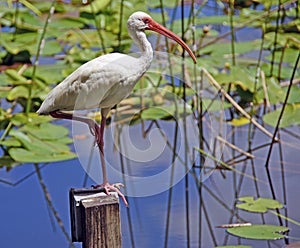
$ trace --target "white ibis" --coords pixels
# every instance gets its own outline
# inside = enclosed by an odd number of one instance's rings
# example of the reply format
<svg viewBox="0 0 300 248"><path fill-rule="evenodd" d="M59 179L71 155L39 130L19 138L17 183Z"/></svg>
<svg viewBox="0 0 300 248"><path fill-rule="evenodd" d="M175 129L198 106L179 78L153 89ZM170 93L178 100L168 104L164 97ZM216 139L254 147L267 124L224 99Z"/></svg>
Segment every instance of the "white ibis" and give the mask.
<svg viewBox="0 0 300 248"><path fill-rule="evenodd" d="M124 195L120 192L119 187L123 184L110 184L108 180L104 156L104 146L103 135L106 122L106 117L111 108L128 96L137 82L149 67L153 58L153 51L151 45L146 37L145 30L151 30L161 34L179 43L189 54L196 64L196 58L185 42L176 35L164 27L157 23L147 14L143 12L135 12L129 18L127 22L127 27L130 35L134 41L138 44L142 55L138 58L118 53L112 53L98 57L82 65L65 79L49 93L37 112L39 114L44 115L48 114L55 118L70 119L82 122L87 124L98 145L101 161L103 177L103 183L94 187L103 187L107 195L110 190L116 191L123 200L126 206L128 205ZM102 117L100 127L94 120L70 114L62 111L90 109L100 107Z"/></svg>

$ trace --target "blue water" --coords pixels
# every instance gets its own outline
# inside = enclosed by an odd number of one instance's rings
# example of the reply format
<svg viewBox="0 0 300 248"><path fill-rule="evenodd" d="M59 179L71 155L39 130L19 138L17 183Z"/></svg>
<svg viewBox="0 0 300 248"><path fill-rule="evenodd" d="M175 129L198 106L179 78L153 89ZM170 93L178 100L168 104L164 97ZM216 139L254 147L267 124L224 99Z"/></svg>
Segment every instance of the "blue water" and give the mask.
<svg viewBox="0 0 300 248"><path fill-rule="evenodd" d="M1 183L0 197L1 201L0 210L0 247L10 248L23 247L68 247L69 243L54 219L47 206L44 195L36 174L35 174L13 187ZM168 199L170 190L150 197L128 197L130 207L127 209L121 201L121 218L123 247L132 247L132 242L138 247L163 247L165 241ZM213 233L219 245L223 244L227 232L223 229L216 228L220 225L229 223L231 214L204 188L202 195L208 216L199 215L199 194L192 176L189 176L189 209L188 207L190 234L189 232L190 247L199 247L199 227L201 223L202 229L201 247L214 247L212 234L206 223L211 222ZM66 230L70 235L70 228L68 194L70 188L81 188L84 180L84 171L77 159L61 163L53 163L45 166L40 170L54 206L62 220ZM287 207L290 219L300 220L300 214L298 210L299 200L297 187L299 178L298 162L300 158L297 145L298 139L285 134L281 137L283 142L290 145L284 147L284 155L285 159L284 166L286 181L286 191L288 195ZM173 187L173 196L171 202L168 247L187 247L187 239L185 178ZM217 170L203 184L219 198L229 209L233 209L235 199L233 189L233 173L227 171L225 179ZM266 148L253 153L257 157L255 165L261 197L270 197L270 190L264 168ZM271 171L278 200L282 200L283 189L278 152L278 148L275 147L272 158ZM34 171L34 165L27 164L15 168L7 173L3 168L0 173L0 179L15 183L26 175ZM239 196L255 195L253 180L245 177ZM247 221L254 223L261 223L261 217L257 214L242 213L238 213ZM242 147L247 134L242 128L236 130L237 144ZM254 247L266 247L266 241L242 240L241 244L250 244ZM289 223L291 237L300 237L300 227ZM265 221L269 224L278 224L277 218L271 214L266 214ZM258 144L264 143L267 139L265 135L257 135L254 141ZM283 240L271 242L271 247L283 246ZM230 236L228 244L235 244L239 242L237 238ZM131 240L129 225L130 220L132 224L134 241ZM248 163L246 173L251 175L251 167ZM88 185L95 183L89 180ZM294 128L293 131L298 132L298 128ZM75 247L81 247L78 242ZM241 169L241 164L236 168ZM128 210L131 218L128 217Z"/></svg>

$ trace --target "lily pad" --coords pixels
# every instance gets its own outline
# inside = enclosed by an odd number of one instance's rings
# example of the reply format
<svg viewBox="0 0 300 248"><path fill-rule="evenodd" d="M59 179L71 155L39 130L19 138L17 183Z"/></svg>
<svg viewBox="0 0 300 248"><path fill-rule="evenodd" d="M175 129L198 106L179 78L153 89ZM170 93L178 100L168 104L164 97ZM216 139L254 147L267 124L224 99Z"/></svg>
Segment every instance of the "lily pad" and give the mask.
<svg viewBox="0 0 300 248"><path fill-rule="evenodd" d="M215 100L208 98L203 98L202 101L202 106L204 111L206 111L213 112L227 109L231 107L232 105L232 104L227 102L223 102L220 100Z"/></svg>
<svg viewBox="0 0 300 248"><path fill-rule="evenodd" d="M246 91L248 90L249 91L253 93L254 89L254 81L255 81L253 77L250 73L250 72L242 68L238 67L233 67L230 69L230 73L221 73L216 76L215 77L216 81L217 81L221 84L227 84L232 83L237 86L239 86L241 90Z"/></svg>
<svg viewBox="0 0 300 248"><path fill-rule="evenodd" d="M280 123L279 127L282 128L294 125L299 125L300 123L300 104L290 104L285 107L284 113L280 121ZM275 127L281 111L282 109L283 108L278 108L278 109L263 116L263 121L267 124L271 126Z"/></svg>
<svg viewBox="0 0 300 248"><path fill-rule="evenodd" d="M175 105L172 105L168 106L156 106L150 107L142 111L141 118L145 120L150 120L169 119L174 119L175 117L176 109ZM189 105L186 105L185 113L183 104L178 104L177 107L177 114L179 117L183 115L188 115L192 113L192 111Z"/></svg>
<svg viewBox="0 0 300 248"><path fill-rule="evenodd" d="M40 138L38 139L47 140L56 140L61 138L67 135L68 133L68 129L60 125L56 125L49 123L44 123L39 126L27 125L19 129L21 131L29 133L34 136Z"/></svg>
<svg viewBox="0 0 300 248"><path fill-rule="evenodd" d="M236 118L228 122L229 123L234 126L242 126L250 123L249 119L248 119L245 117L239 117L241 118Z"/></svg>
<svg viewBox="0 0 300 248"><path fill-rule="evenodd" d="M14 138L7 138L7 139L0 141L0 145L10 147L19 147L21 146L21 142Z"/></svg>
<svg viewBox="0 0 300 248"><path fill-rule="evenodd" d="M281 239L285 237L284 233L290 230L287 227L271 225L252 225L250 226L242 226L233 228L229 228L228 227L227 232L233 235L243 238L261 240L272 240Z"/></svg>
<svg viewBox="0 0 300 248"><path fill-rule="evenodd" d="M164 108L160 107L151 107L144 110L143 111L141 115L141 118L145 120L155 120L164 119L172 117L172 115L167 111Z"/></svg>
<svg viewBox="0 0 300 248"><path fill-rule="evenodd" d="M75 154L71 152L51 153L41 153L30 150L30 151L23 148L10 148L9 151L10 156L16 161L24 163L34 163L51 162L55 162L59 161L68 160L76 158Z"/></svg>
<svg viewBox="0 0 300 248"><path fill-rule="evenodd" d="M94 10L95 13L101 12L100 11L104 10L111 1L112 0L96 0L98 1L94 1L90 4L86 6L80 8L80 12L84 12L92 14Z"/></svg>
<svg viewBox="0 0 300 248"><path fill-rule="evenodd" d="M35 125L48 122L50 119L51 121L51 117L42 115L39 115L35 113L27 113L29 114L21 113L15 113L11 119L12 125L13 123L16 127L17 126L28 124Z"/></svg>
<svg viewBox="0 0 300 248"><path fill-rule="evenodd" d="M264 213L268 211L268 209L272 209L281 208L284 206L281 203L275 200L267 198L259 198L255 200L254 197L251 196L247 197L242 197L237 200L241 201L246 203L237 204L236 207L251 212Z"/></svg>
<svg viewBox="0 0 300 248"><path fill-rule="evenodd" d="M14 87L9 93L7 96L7 100L11 101L17 98L24 97L22 98L27 98L29 93L28 92L28 88L22 85L21 85Z"/></svg>
<svg viewBox="0 0 300 248"><path fill-rule="evenodd" d="M15 70L11 69L7 69L6 71L5 69L5 74L7 75L9 80L13 85L17 85L28 84L28 82L27 78L21 75Z"/></svg>
<svg viewBox="0 0 300 248"><path fill-rule="evenodd" d="M48 123L44 123L39 126L28 125L21 128L17 130L13 129L9 132L9 135L21 143L22 147L11 147L8 152L12 159L18 162L23 163L34 163L49 162L53 162L72 159L77 155L70 151L70 147L66 144L70 143L70 139L66 135L68 134L68 130L66 128Z"/></svg>

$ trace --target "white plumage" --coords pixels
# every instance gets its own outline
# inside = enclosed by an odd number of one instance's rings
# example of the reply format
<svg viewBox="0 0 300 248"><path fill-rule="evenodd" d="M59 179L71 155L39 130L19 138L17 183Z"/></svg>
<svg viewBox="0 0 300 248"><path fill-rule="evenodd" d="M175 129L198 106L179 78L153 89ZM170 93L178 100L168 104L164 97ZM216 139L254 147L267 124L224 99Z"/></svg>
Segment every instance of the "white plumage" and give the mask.
<svg viewBox="0 0 300 248"><path fill-rule="evenodd" d="M49 114L53 117L57 118L72 119L86 123L95 137L100 153L103 177L104 183L95 187L103 187L106 193L110 190L117 191L127 206L127 201L116 185L122 185L120 184L111 185L108 181L104 156L104 145L103 134L106 120L106 116L112 107L128 96L137 82L150 66L153 56L153 51L144 31L147 30L152 30L178 42L189 54L196 64L196 58L189 48L179 37L156 22L147 14L143 12L135 12L129 18L127 22L128 31L133 40L138 44L142 55L138 58L118 53L107 54L96 58L82 65L64 80L49 93L37 112L39 114ZM63 111L90 109L101 107L102 118L100 126L93 120L82 117L74 116Z"/></svg>

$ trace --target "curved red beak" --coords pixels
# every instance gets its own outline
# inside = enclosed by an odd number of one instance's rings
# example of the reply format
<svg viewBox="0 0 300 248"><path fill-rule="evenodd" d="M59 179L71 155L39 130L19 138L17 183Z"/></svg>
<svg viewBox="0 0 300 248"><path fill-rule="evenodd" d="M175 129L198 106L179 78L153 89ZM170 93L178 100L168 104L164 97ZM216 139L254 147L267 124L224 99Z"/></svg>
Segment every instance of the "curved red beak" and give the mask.
<svg viewBox="0 0 300 248"><path fill-rule="evenodd" d="M156 22L152 19L149 19L148 22L148 26L147 30L151 30L161 34L175 41L181 45L189 54L193 60L196 65L197 62L196 57L188 46L180 37L169 30Z"/></svg>

